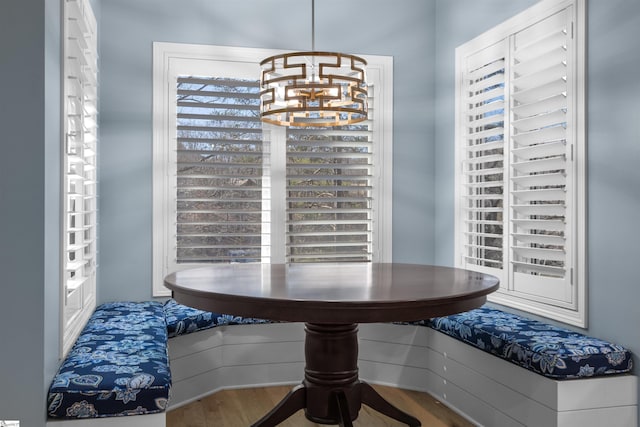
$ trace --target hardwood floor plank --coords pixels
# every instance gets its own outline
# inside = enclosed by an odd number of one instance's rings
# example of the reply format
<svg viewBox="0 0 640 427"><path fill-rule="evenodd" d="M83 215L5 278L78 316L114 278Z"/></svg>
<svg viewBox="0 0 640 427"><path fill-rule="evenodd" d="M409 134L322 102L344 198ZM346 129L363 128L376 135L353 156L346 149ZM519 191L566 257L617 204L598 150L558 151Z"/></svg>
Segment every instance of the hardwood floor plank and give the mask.
<svg viewBox="0 0 640 427"><path fill-rule="evenodd" d="M272 387L225 390L173 410L167 412L167 427L245 427L259 419L278 403L290 390L291 386L276 386ZM394 405L419 419L425 427L473 427L473 424L451 410L430 395L425 393L376 385L373 387L386 399ZM403 425L363 405L358 417L353 424L358 427L395 427ZM320 427L321 425L308 421L304 415L304 411L299 411L281 424L280 427Z"/></svg>

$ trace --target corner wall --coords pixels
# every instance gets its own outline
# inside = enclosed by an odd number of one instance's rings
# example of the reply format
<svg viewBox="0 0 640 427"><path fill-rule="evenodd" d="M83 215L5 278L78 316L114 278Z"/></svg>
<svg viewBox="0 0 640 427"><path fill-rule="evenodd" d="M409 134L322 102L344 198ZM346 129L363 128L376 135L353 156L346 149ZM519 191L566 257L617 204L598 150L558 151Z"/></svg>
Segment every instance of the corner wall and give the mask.
<svg viewBox="0 0 640 427"><path fill-rule="evenodd" d="M45 425L46 390L57 366L60 262L59 256L60 142L60 2L56 0L5 0L0 5L0 92L3 98L0 125L2 132L2 155L0 161L0 267L3 281L0 302L0 323L4 326L0 331L0 383L5 387L0 400L0 419L21 420L21 425L37 427Z"/></svg>

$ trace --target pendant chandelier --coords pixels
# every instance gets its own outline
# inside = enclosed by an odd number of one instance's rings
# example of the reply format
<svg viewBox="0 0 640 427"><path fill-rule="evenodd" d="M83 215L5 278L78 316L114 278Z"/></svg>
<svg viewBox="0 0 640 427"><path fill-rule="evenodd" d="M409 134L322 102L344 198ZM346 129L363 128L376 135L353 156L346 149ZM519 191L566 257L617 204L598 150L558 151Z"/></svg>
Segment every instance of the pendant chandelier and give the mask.
<svg viewBox="0 0 640 427"><path fill-rule="evenodd" d="M367 119L367 85L365 79L366 60L358 56L340 53L315 51L315 0L312 0L312 51L296 52L277 55L266 58L261 63L260 97L261 101L260 108L261 121L277 125L303 127L310 126L326 127L353 124Z"/></svg>

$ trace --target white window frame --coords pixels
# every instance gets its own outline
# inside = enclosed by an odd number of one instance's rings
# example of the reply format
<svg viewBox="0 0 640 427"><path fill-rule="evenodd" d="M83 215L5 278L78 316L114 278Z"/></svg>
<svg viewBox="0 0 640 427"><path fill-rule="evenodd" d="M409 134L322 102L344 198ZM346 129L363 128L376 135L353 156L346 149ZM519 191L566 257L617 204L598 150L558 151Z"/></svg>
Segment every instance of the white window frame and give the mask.
<svg viewBox="0 0 640 427"><path fill-rule="evenodd" d="M455 266L483 271L482 267L470 265L464 260L463 163L465 157L462 148L462 141L465 137L464 98L464 86L463 77L465 58L488 47L507 40L507 47L509 37L539 21L571 6L573 25L571 31L575 41L575 52L571 60L575 73L572 78L573 86L569 88L575 98L568 108L573 108L573 123L571 127L573 174L574 187L572 200L568 202L573 212L571 223L567 225L567 233L571 249L567 265L570 269L572 302L566 306L550 303L542 298L533 298L513 290L509 274L508 259L501 273L497 275L501 281L500 290L488 297L489 301L580 327L587 327L587 278L586 255L586 152L585 95L586 7L584 0L544 0L456 49L455 154ZM506 135L509 124L505 122L505 158L511 157L507 152L511 136ZM505 121L509 121L512 114L505 105ZM511 238L506 228L503 236L505 242ZM490 273L495 274L496 269L488 269ZM506 204L503 211L507 212L509 208ZM510 197L505 197L505 201L509 201Z"/></svg>
<svg viewBox="0 0 640 427"><path fill-rule="evenodd" d="M89 0L68 0L63 2L62 136L61 158L62 162L61 240L60 321L60 358L65 357L86 324L96 306L97 247L97 220L98 104L98 86L97 24Z"/></svg>
<svg viewBox="0 0 640 427"><path fill-rule="evenodd" d="M175 119L172 115L171 101L175 103L175 89L177 76L188 74L212 75L212 63L216 61L218 68L224 63L231 67L238 63L254 66L254 78L260 75L259 61L267 57L288 52L283 50L153 42L153 279L152 283L153 297L170 297L170 291L164 287L163 280L173 267L169 261L171 254L171 233L175 234L175 209L171 193L175 188L171 181L171 153L175 144ZM372 233L374 250L373 262L392 262L392 143L393 61L391 56L358 55L368 60L367 76L380 83L374 86L376 107L373 111L374 158L374 173L375 189L373 207L374 216ZM284 223L272 225L272 240L271 263L284 262ZM279 145L275 140L284 138L283 129L270 125L272 149L277 149ZM177 268L189 268L195 265L187 264ZM277 206L280 202L272 202Z"/></svg>

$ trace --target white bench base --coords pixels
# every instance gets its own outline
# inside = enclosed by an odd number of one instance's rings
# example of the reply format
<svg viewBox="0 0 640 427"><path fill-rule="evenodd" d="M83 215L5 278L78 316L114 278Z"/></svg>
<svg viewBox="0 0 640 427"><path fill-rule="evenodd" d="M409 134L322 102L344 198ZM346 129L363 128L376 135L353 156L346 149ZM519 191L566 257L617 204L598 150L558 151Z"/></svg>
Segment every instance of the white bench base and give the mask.
<svg viewBox="0 0 640 427"><path fill-rule="evenodd" d="M362 324L359 328L360 349L359 360L360 376L369 382L428 392L476 424L491 427L534 426L557 427L637 427L637 376L629 375L558 381L541 376L426 327L407 325L379 324ZM173 383L169 410L175 408L222 389L300 383L304 367L304 325L297 323L268 324L225 326L169 339L169 352Z"/></svg>
<svg viewBox="0 0 640 427"><path fill-rule="evenodd" d="M47 420L46 427L166 427L166 413L163 412L154 414L117 417L78 419L56 420Z"/></svg>
<svg viewBox="0 0 640 427"><path fill-rule="evenodd" d="M637 376L625 375L558 381L541 376L426 327L409 325L379 324L360 324L359 329L359 361L360 377L369 382L430 393L477 425L491 427L539 426L550 427L638 427ZM264 324L223 326L169 339L168 349L173 382L169 410L176 408L223 389L299 383L303 377L304 363L304 329L301 323ZM166 413L123 417L62 420L48 420L47 427L166 427Z"/></svg>
<svg viewBox="0 0 640 427"><path fill-rule="evenodd" d="M187 404L202 397L223 389L299 383L302 378L304 367L304 334L303 325L298 323L274 323L270 324L236 325L222 326L169 339L169 353L172 382L171 396L168 410Z"/></svg>
<svg viewBox="0 0 640 427"><path fill-rule="evenodd" d="M380 325L360 325L360 376L371 382L428 392L476 424L491 427L534 426L557 427L637 427L637 376L625 375L558 381L537 374L426 327L384 324Z"/></svg>

